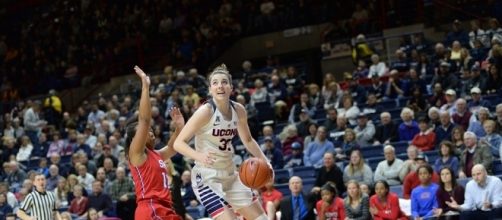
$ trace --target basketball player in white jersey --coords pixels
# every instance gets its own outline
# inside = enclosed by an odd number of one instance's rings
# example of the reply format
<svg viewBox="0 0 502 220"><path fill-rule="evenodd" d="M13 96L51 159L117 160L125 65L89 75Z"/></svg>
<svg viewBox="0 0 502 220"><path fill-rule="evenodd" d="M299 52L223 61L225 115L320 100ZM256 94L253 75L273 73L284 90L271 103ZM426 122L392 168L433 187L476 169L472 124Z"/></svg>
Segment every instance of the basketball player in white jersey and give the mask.
<svg viewBox="0 0 502 220"><path fill-rule="evenodd" d="M214 69L209 78L211 98L194 113L178 136L174 144L176 151L195 160L195 165L192 171L192 181L194 193L213 219L224 220L236 220L235 211L248 220L266 220L267 218L257 198L250 189L242 184L232 159L234 155L234 149L231 143L232 138L238 134L246 148L253 156L268 161L256 142L252 137L247 122L247 114L244 107L240 104L230 100L230 95L232 91L232 80L226 66L222 64ZM195 151L187 144L195 134Z"/></svg>

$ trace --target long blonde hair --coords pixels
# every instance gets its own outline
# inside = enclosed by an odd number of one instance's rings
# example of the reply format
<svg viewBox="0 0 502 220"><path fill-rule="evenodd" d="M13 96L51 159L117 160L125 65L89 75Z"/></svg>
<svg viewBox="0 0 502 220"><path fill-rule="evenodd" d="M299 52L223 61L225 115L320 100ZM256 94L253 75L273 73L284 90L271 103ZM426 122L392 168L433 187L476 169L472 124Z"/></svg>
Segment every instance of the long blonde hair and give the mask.
<svg viewBox="0 0 502 220"><path fill-rule="evenodd" d="M356 187L358 191L357 200L361 201L362 196L362 192L361 192L359 183L355 180L351 180L347 182L347 188L350 184L354 184ZM347 198L349 199L345 200L346 204L350 205L353 201L353 198L348 194L347 193Z"/></svg>
<svg viewBox="0 0 502 220"><path fill-rule="evenodd" d="M365 165L363 156L360 150L356 149L352 151L351 154L356 153L359 155L360 159L358 163L356 164L355 165L350 162L349 163L348 170L350 175L353 175L355 171L360 171L364 168L364 164Z"/></svg>

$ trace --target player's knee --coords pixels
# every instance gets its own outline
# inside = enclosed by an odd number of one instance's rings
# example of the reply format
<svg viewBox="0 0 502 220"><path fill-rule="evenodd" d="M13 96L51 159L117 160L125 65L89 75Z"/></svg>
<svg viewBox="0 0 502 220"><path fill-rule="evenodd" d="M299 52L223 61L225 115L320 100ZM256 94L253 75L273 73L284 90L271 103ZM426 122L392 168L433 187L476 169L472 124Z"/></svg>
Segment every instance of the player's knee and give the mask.
<svg viewBox="0 0 502 220"><path fill-rule="evenodd" d="M266 215L263 214L259 216L254 220L268 220L268 217Z"/></svg>

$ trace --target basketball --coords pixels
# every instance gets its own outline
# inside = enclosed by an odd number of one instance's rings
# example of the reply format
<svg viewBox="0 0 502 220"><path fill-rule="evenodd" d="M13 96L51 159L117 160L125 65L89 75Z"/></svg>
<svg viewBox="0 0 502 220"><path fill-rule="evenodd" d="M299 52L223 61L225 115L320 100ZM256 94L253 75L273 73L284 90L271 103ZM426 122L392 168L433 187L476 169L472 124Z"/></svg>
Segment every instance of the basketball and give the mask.
<svg viewBox="0 0 502 220"><path fill-rule="evenodd" d="M249 158L242 163L240 167L239 177L242 183L248 187L254 189L258 189L264 186L268 182L269 182L273 175L273 170L268 166L267 162L261 159L257 158Z"/></svg>

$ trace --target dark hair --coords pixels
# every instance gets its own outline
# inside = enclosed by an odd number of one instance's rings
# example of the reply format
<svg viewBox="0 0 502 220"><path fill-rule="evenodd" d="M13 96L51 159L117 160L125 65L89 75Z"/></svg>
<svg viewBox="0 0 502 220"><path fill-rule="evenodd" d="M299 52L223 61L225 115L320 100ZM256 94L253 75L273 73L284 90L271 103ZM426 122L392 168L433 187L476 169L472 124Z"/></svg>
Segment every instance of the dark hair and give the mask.
<svg viewBox="0 0 502 220"><path fill-rule="evenodd" d="M449 166L445 166L440 169L439 173L440 175L443 170L448 170L450 173L452 177L451 180L452 189L454 189L455 188L457 184L454 171ZM445 190L444 184L445 185L441 178L439 180L439 184L441 188L441 189Z"/></svg>
<svg viewBox="0 0 502 220"><path fill-rule="evenodd" d="M421 117L418 119L418 123L424 123L428 124L428 119L425 117Z"/></svg>
<svg viewBox="0 0 502 220"><path fill-rule="evenodd" d="M321 189L321 191L324 190L331 192L334 196L335 198L337 195L337 191L336 187L334 183L329 182L325 184L324 184Z"/></svg>
<svg viewBox="0 0 502 220"><path fill-rule="evenodd" d="M425 168L427 172L432 175L434 171L433 172L433 168L428 164L424 164L426 165L422 165L417 168L417 174L419 173L420 169L424 168L424 170Z"/></svg>
<svg viewBox="0 0 502 220"><path fill-rule="evenodd" d="M125 136L126 136L125 140L125 144L124 149L126 158L129 158L129 151L132 140L136 133L137 129L138 122L136 121L134 121L127 125L125 131L126 129Z"/></svg>
<svg viewBox="0 0 502 220"><path fill-rule="evenodd" d="M383 180L379 180L375 182L373 188L376 189L376 185L380 183L384 185L384 187L387 191L387 195L390 191L390 187L388 183L386 182L388 181Z"/></svg>
<svg viewBox="0 0 502 220"><path fill-rule="evenodd" d="M442 155L441 146L445 145L446 146L447 146L449 150L448 152L449 156L454 156L454 144L450 141L445 140L441 142L440 141L439 148L440 146L439 153L439 154L441 157L445 155Z"/></svg>

